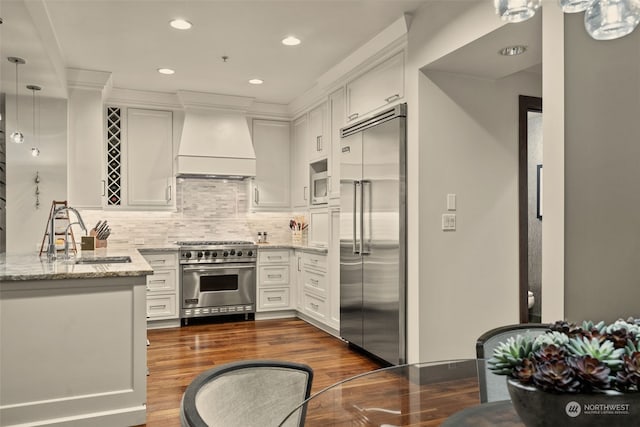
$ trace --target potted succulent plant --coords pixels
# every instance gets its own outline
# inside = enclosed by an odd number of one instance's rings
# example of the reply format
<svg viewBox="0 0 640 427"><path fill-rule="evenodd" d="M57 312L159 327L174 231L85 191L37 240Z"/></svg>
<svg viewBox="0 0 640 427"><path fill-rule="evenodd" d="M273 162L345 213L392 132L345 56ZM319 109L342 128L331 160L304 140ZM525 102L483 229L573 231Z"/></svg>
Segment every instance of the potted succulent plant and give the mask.
<svg viewBox="0 0 640 427"><path fill-rule="evenodd" d="M512 337L497 346L488 364L493 373L508 376L507 381L510 395L516 410L527 427L566 426L640 426L640 324L635 319L619 320L611 324L584 322L580 325L559 321L549 327L549 331L535 337L524 334Z"/></svg>

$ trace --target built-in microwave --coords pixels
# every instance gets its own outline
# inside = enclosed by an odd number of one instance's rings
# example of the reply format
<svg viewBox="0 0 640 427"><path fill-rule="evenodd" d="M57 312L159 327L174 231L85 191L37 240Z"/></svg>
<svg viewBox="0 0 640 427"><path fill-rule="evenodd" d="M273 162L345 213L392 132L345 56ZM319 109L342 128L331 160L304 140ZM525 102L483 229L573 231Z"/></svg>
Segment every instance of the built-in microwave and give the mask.
<svg viewBox="0 0 640 427"><path fill-rule="evenodd" d="M327 171L312 174L311 181L311 204L315 205L318 204L324 204L328 203L328 180Z"/></svg>

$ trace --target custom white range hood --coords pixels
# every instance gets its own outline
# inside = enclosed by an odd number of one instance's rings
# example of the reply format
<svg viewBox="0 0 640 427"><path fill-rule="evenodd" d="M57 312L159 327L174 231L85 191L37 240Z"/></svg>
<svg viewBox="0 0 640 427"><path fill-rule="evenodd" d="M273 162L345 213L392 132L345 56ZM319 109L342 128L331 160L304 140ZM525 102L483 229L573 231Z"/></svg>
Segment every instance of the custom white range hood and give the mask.
<svg viewBox="0 0 640 427"><path fill-rule="evenodd" d="M256 170L256 159L248 123L245 112L254 99L193 92L179 91L178 96L184 108L185 118L177 158L177 177L230 178L240 179L255 176Z"/></svg>

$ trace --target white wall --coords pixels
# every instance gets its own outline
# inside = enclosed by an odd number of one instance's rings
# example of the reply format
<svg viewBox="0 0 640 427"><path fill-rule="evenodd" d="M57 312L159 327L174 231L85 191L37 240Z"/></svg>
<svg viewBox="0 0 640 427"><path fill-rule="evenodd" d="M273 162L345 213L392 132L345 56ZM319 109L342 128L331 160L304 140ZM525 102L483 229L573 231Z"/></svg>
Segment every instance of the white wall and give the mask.
<svg viewBox="0 0 640 427"><path fill-rule="evenodd" d="M20 127L25 136L25 142L20 145L7 141L7 253L31 252L38 249L43 237L52 200L65 200L67 192L67 170L66 165L67 143L67 100L40 97L40 138L38 146L41 152L39 157L31 157L31 149L34 145L32 125L32 97L20 96L19 101L20 113L19 117ZM11 133L15 127L15 98L7 95L7 133ZM40 209L35 208L36 172L39 172L40 180L39 187Z"/></svg>
<svg viewBox="0 0 640 427"><path fill-rule="evenodd" d="M424 361L475 356L475 340L486 330L518 320L518 95L541 96L541 80L539 75L523 72L495 81L440 72L428 72L420 81L420 166L422 171L420 184L421 206L420 214L421 264L420 298L421 318L421 356ZM441 228L441 215L446 212L446 196L449 192L457 195L457 231L443 232Z"/></svg>
<svg viewBox="0 0 640 427"><path fill-rule="evenodd" d="M566 212L565 239L565 302L566 318L575 321L586 319L611 321L623 317L640 316L640 30L618 40L602 42L590 39L577 16L566 16L565 23L566 116L565 120L566 184L565 208Z"/></svg>

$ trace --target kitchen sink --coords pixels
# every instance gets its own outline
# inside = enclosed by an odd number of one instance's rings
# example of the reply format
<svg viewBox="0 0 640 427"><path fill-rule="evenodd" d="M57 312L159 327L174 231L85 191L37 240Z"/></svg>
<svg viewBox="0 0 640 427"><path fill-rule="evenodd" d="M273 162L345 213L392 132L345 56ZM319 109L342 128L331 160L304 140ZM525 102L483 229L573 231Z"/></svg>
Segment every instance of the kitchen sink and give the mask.
<svg viewBox="0 0 640 427"><path fill-rule="evenodd" d="M97 264L120 263L131 263L131 256L107 256L105 257L100 257L80 258L75 261L75 264Z"/></svg>

